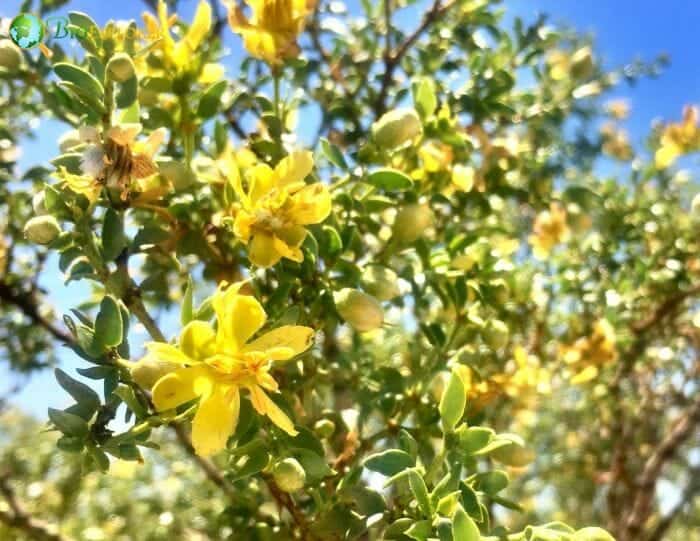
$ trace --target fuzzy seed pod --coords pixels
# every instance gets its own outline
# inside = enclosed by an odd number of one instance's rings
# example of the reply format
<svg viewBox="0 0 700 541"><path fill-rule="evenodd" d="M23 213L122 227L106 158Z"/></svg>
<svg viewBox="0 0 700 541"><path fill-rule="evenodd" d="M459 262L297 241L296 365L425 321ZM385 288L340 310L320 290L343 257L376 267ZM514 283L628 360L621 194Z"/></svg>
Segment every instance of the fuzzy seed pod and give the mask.
<svg viewBox="0 0 700 541"><path fill-rule="evenodd" d="M428 206L423 204L412 204L406 206L399 211L395 219L392 230L392 237L401 243L409 244L419 239L423 234L426 229L432 225L433 217L432 212Z"/></svg>
<svg viewBox="0 0 700 541"><path fill-rule="evenodd" d="M278 487L285 492L294 492L303 488L306 480L306 474L300 463L295 458L286 458L276 464L273 468L273 477Z"/></svg>
<svg viewBox="0 0 700 541"><path fill-rule="evenodd" d="M379 147L390 150L394 149L412 140L422 133L422 127L419 116L415 110L406 108L394 110L384 114L379 120L372 125L372 137Z"/></svg>
<svg viewBox="0 0 700 541"><path fill-rule="evenodd" d="M132 78L135 73L135 67L131 58L127 53L116 53L109 61L106 68L108 73L112 79L120 83L122 83Z"/></svg>
<svg viewBox="0 0 700 541"><path fill-rule="evenodd" d="M47 245L57 238L61 231L60 225L53 216L45 215L32 218L25 224L24 231L25 237L31 242L36 244Z"/></svg>
<svg viewBox="0 0 700 541"><path fill-rule="evenodd" d="M400 293L398 285L398 277L394 271L386 267L375 265L369 265L364 271L361 278L364 289L370 294L380 301L387 301L397 297Z"/></svg>
<svg viewBox="0 0 700 541"><path fill-rule="evenodd" d="M383 311L379 302L373 297L367 294L357 290L349 288L345 288L334 294L334 299L337 311L346 322L357 331L364 332L379 328L383 323Z"/></svg>

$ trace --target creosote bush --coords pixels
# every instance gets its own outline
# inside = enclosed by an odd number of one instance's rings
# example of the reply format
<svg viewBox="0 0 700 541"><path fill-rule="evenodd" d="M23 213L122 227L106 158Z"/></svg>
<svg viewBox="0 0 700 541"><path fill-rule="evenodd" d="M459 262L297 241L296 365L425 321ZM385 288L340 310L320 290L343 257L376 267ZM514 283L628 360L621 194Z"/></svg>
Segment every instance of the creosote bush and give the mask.
<svg viewBox="0 0 700 541"><path fill-rule="evenodd" d="M689 105L678 119L656 125L641 149L621 127L630 107L600 97L618 84L658 72L663 61L604 71L591 43L573 33L517 19L510 29L497 2L483 0L340 2L285 0L231 1L224 7L200 0L191 21L183 21L161 0L138 21L111 21L101 28L87 13L70 12L67 19L82 51L69 56L56 41L44 53L20 51L8 40L0 41L0 180L0 355L20 371L50 366L61 342L81 361L76 374L55 368L57 383L73 400L67 409L53 396L47 434L14 411L0 417L13 431L0 441L0 538L34 539L437 540L581 541L687 539L697 522L684 507L697 492L698 352L700 345L698 211L692 174L675 169L677 160L700 149L698 109ZM12 151L26 133L9 131L17 120L46 112L67 125L51 163L18 175ZM38 277L58 272L66 282L88 284L88 295L60 318L50 308ZM662 479L675 485L685 500L670 514L658 504ZM246 51L239 66L225 65L224 35ZM395 22L403 9L417 14L411 27ZM617 173L600 175L601 161ZM43 3L43 13L63 2ZM21 446L36 441L36 454Z"/></svg>

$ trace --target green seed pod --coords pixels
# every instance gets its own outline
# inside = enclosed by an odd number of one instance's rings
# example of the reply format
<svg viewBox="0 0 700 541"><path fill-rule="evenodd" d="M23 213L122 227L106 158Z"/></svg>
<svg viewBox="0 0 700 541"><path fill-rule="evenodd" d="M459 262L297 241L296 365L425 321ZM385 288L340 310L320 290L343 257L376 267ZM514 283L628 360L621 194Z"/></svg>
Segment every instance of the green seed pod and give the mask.
<svg viewBox="0 0 700 541"><path fill-rule="evenodd" d="M300 463L295 458L286 458L276 464L273 468L273 475L275 482L282 491L286 492L294 492L303 488L306 480L306 474Z"/></svg>
<svg viewBox="0 0 700 541"><path fill-rule="evenodd" d="M4 39L0 41L0 66L10 73L14 73L18 71L22 63L23 58L21 50L13 43L10 40Z"/></svg>
<svg viewBox="0 0 700 541"><path fill-rule="evenodd" d="M412 204L406 206L399 211L395 219L392 230L392 237L401 243L409 244L419 239L423 234L426 229L432 225L433 217L432 212L428 206L423 204Z"/></svg>
<svg viewBox="0 0 700 541"><path fill-rule="evenodd" d="M400 146L411 141L422 133L422 126L417 112L413 109L404 108L385 113L379 120L372 125L372 137L379 147L390 150Z"/></svg>
<svg viewBox="0 0 700 541"><path fill-rule="evenodd" d="M314 430L317 435L322 438L328 438L334 434L336 427L334 422L328 419L321 419L314 424Z"/></svg>
<svg viewBox="0 0 700 541"><path fill-rule="evenodd" d="M45 215L32 218L25 224L24 231L25 237L31 242L36 244L47 245L57 238L61 231L60 225L53 216Z"/></svg>
<svg viewBox="0 0 700 541"><path fill-rule="evenodd" d="M142 388L150 390L158 380L175 369L173 364L160 361L148 356L132 364L130 371L132 379Z"/></svg>
<svg viewBox="0 0 700 541"><path fill-rule="evenodd" d="M490 320L487 324L486 328L482 331L482 337L487 345L494 350L499 350L507 344L509 336L509 330L506 324L500 320Z"/></svg>
<svg viewBox="0 0 700 541"><path fill-rule="evenodd" d="M383 311L379 302L373 297L367 294L357 290L349 288L345 288L334 294L334 299L337 311L346 322L357 331L364 332L379 328L383 323Z"/></svg>
<svg viewBox="0 0 700 541"><path fill-rule="evenodd" d="M132 78L135 73L135 67L131 58L127 53L116 53L109 61L107 65L107 72L113 80L122 83Z"/></svg>
<svg viewBox="0 0 700 541"><path fill-rule="evenodd" d="M397 297L400 293L398 285L398 277L394 271L386 267L375 265L371 265L366 267L362 275L362 284L365 290L380 301L387 301Z"/></svg>

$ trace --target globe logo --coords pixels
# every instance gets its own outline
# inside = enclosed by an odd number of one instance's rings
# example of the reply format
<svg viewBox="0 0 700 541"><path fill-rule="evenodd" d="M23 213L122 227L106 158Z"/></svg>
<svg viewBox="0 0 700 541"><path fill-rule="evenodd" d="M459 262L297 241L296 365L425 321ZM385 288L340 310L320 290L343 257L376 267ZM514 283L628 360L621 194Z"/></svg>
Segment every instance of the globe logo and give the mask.
<svg viewBox="0 0 700 541"><path fill-rule="evenodd" d="M12 41L21 48L27 49L35 47L43 40L45 31L42 21L32 14L22 13L12 20L9 31Z"/></svg>

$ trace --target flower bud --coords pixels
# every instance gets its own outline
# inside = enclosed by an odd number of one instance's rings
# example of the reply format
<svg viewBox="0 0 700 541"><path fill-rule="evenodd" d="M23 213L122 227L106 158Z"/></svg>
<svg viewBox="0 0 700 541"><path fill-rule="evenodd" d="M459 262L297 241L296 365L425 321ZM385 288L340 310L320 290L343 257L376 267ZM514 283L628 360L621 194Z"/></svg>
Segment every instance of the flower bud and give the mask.
<svg viewBox="0 0 700 541"><path fill-rule="evenodd" d="M41 190L34 195L32 200L32 204L35 215L40 216L46 215L48 212L45 205L45 191Z"/></svg>
<svg viewBox="0 0 700 541"><path fill-rule="evenodd" d="M59 223L53 216L46 215L32 218L25 224L24 231L25 237L31 242L36 244L47 245L57 238L61 231Z"/></svg>
<svg viewBox="0 0 700 541"><path fill-rule="evenodd" d="M132 78L135 73L135 67L131 58L127 53L116 53L109 61L107 65L107 72L113 80L122 83Z"/></svg>
<svg viewBox="0 0 700 541"><path fill-rule="evenodd" d="M380 301L387 301L397 297L400 293L398 285L398 277L394 271L386 267L375 265L369 265L364 271L361 278L364 289L370 294Z"/></svg>
<svg viewBox="0 0 700 541"><path fill-rule="evenodd" d="M413 109L404 108L385 113L379 120L372 125L372 135L378 146L389 150L394 149L412 140L422 133L422 126L417 112Z"/></svg>
<svg viewBox="0 0 700 541"><path fill-rule="evenodd" d="M494 350L499 350L507 344L509 336L509 330L506 324L500 320L490 320L486 327L482 332L482 337L487 345Z"/></svg>
<svg viewBox="0 0 700 541"><path fill-rule="evenodd" d="M299 490L304 486L306 479L306 474L300 463L295 458L286 458L275 465L273 469L273 477L275 482L280 489L285 492L293 492Z"/></svg>
<svg viewBox="0 0 700 541"><path fill-rule="evenodd" d="M151 357L147 356L132 364L130 371L133 381L143 388L150 390L159 379L174 370L174 365L171 363L163 362Z"/></svg>
<svg viewBox="0 0 700 541"><path fill-rule="evenodd" d="M373 330L380 327L383 323L383 312L380 303L373 297L355 289L345 288L334 294L334 299L337 311L346 322L357 331L362 332Z"/></svg>
<svg viewBox="0 0 700 541"><path fill-rule="evenodd" d="M321 419L314 424L314 430L317 435L322 438L328 438L334 434L336 427L334 422L328 419Z"/></svg>
<svg viewBox="0 0 700 541"><path fill-rule="evenodd" d="M0 41L0 67L4 68L7 72L14 73L19 69L22 63L22 54L20 49L13 43L10 40L4 39Z"/></svg>
<svg viewBox="0 0 700 541"><path fill-rule="evenodd" d="M404 207L397 214L393 225L392 232L393 237L399 242L409 244L415 241L421 237L426 229L432 225L433 216L432 212L428 206L423 204L412 204Z"/></svg>

